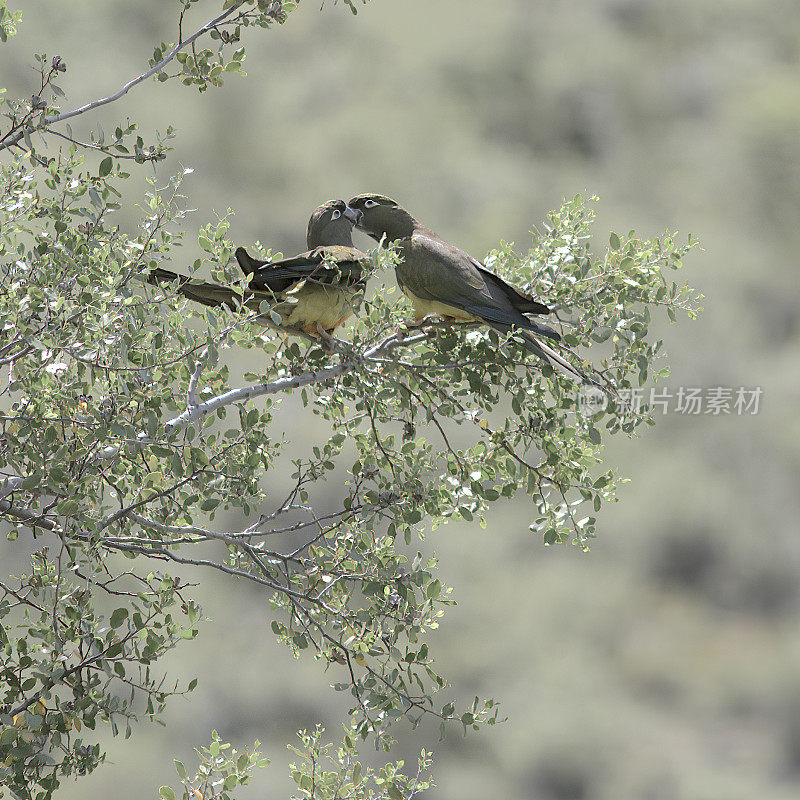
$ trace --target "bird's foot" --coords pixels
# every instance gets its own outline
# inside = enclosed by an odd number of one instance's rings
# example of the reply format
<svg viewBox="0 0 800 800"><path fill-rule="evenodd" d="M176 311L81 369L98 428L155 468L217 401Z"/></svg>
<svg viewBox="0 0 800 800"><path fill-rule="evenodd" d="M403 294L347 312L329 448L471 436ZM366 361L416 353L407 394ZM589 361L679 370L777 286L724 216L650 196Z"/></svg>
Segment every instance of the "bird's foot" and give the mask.
<svg viewBox="0 0 800 800"><path fill-rule="evenodd" d="M395 335L399 340L403 339L413 331L422 328L436 317L429 315L430 316L416 318L413 322L406 322L398 326L395 331Z"/></svg>
<svg viewBox="0 0 800 800"><path fill-rule="evenodd" d="M316 326L316 333L324 347L331 353L339 352L342 348L342 342L335 337L318 323Z"/></svg>

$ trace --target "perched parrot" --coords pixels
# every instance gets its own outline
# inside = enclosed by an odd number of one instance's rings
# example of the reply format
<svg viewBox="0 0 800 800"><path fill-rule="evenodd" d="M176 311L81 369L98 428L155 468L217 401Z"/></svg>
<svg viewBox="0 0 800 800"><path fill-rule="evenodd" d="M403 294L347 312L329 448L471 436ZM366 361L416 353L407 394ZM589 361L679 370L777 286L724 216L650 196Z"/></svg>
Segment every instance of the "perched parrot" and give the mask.
<svg viewBox="0 0 800 800"><path fill-rule="evenodd" d="M418 321L430 314L436 314L447 320L484 323L503 333L513 331L521 335L525 348L548 362L553 362L582 382L596 383L542 340L541 336L557 342L561 337L553 328L529 317L551 313L547 306L512 286L464 251L444 241L389 197L376 194L361 194L351 199L345 212L356 226L377 241L397 244L400 259L396 267L398 285L411 301Z"/></svg>
<svg viewBox="0 0 800 800"><path fill-rule="evenodd" d="M307 233L307 251L291 258L271 262L253 258L240 246L234 253L242 270L249 278L247 289L241 294L227 287L201 281L160 268L153 269L147 278L148 282L158 285L178 282L176 289L183 296L196 302L211 306L226 305L234 310L244 309L257 312L266 321L273 311L281 318L280 328L289 332L301 332L316 338L328 338L355 310L363 298L370 260L367 255L352 245L352 220L345 214L346 204L341 200L331 200L315 209L309 221ZM261 308L265 301L268 309Z"/></svg>

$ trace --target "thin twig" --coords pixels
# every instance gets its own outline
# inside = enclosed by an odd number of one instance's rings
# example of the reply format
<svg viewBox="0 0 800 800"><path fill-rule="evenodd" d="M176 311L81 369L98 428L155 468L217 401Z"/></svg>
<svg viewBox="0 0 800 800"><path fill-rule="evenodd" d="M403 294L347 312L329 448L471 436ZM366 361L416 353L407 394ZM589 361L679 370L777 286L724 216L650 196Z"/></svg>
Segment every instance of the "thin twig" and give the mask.
<svg viewBox="0 0 800 800"><path fill-rule="evenodd" d="M196 366L189 383L187 395L187 409L195 408L199 405L197 401L197 390L200 378L208 360L208 348L198 358Z"/></svg>

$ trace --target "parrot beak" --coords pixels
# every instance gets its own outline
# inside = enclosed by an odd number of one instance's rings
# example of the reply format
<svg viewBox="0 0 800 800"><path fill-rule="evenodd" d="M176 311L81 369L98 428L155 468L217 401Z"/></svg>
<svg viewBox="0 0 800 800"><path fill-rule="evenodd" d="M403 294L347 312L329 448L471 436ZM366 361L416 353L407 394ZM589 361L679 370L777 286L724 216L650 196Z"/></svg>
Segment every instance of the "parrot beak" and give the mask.
<svg viewBox="0 0 800 800"><path fill-rule="evenodd" d="M352 222L356 227L360 227L363 215L360 210L354 209L347 205L344 212L344 216Z"/></svg>

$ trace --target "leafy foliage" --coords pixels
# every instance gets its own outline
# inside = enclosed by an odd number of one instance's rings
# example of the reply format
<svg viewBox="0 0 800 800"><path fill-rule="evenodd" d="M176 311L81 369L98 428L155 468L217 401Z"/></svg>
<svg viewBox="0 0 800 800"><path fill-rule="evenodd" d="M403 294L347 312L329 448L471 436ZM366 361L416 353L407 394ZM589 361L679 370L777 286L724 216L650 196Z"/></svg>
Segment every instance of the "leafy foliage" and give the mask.
<svg viewBox="0 0 800 800"><path fill-rule="evenodd" d="M324 729L318 726L313 732L303 731L299 733L301 747L288 746L300 759L290 765L291 774L300 791L295 800L335 800L344 796L356 800L409 800L435 785L426 775L430 765L430 756L423 750L418 762L416 775L410 776L403 773L404 762L400 761L383 766L377 771L363 767L357 756L355 731L346 729L342 742L335 750L333 744L322 744L321 740Z"/></svg>
<svg viewBox="0 0 800 800"><path fill-rule="evenodd" d="M0 739L0 784L7 785L16 797L33 797L37 786L47 797L56 789L63 776L88 774L105 759L98 745L86 742L81 734L95 730L98 721L108 724L115 736L122 724L127 739L139 712L154 720L163 709L167 698L179 691L151 673L149 666L182 640L196 635L197 607L182 599L178 581L150 574L136 581L138 591L120 593L99 560L81 562L66 555L69 548L64 543L61 558L50 559L47 546L33 558L31 574L3 585L0 606L0 637L3 659L0 677L3 728ZM93 590L95 581L108 593L125 597L125 603L106 615L96 609Z"/></svg>
<svg viewBox="0 0 800 800"><path fill-rule="evenodd" d="M12 11L7 6L7 0L0 0L0 42L6 43L8 39L16 34L17 28L22 16L21 11Z"/></svg>
<svg viewBox="0 0 800 800"><path fill-rule="evenodd" d="M217 732L213 731L209 747L195 748L200 762L197 770L193 776L189 775L183 763L176 759L174 765L183 786L182 796L183 800L193 800L198 797L207 800L230 800L234 789L249 784L254 768L261 768L269 765L269 760L262 757L259 751L260 742L256 741L251 751L237 752L229 743L223 742ZM176 800L177 794L170 786L162 786L158 792L162 800Z"/></svg>
<svg viewBox="0 0 800 800"><path fill-rule="evenodd" d="M408 304L381 290L368 299L348 339L327 350L315 341L281 340L252 314L192 306L168 289L147 286L147 272L173 259L187 221L180 178L151 184L139 230L128 234L108 221L123 201L124 163L161 160L171 129L157 145L145 146L132 123L87 142L51 127L98 105L64 115L56 106L62 59L39 56L39 100L3 101L9 128L0 138L3 153L0 239L3 279L0 297L0 366L7 370L0 442L0 514L13 525L9 537L46 537L27 574L0 584L0 645L4 652L0 741L0 778L18 797L49 797L64 775L89 773L104 759L99 747L77 736L101 721L128 734L139 715L156 720L169 696L185 689L156 672L155 663L173 646L196 635L201 614L186 578L210 569L255 584L272 600L272 631L296 655L312 653L352 702L352 726L329 771L307 780L329 753L318 732L304 735L298 783L302 797L332 797L333 786L348 785L356 797L412 797L423 785L400 775L398 764L361 776L352 751L358 737L389 748L391 727L401 718L473 730L499 719L495 700L458 701L436 666L432 634L454 597L434 559L416 551L415 539L454 517L485 524L492 505L520 494L531 507L531 527L548 544L571 541L585 548L603 501L614 500L617 476L601 466L602 432L632 434L652 417L619 404L619 391L667 373L657 362L662 344L651 337L651 309L696 314L692 292L667 278L693 244L611 235L609 248L598 257L589 249L592 212L579 196L554 212L525 255L503 244L486 263L554 305L566 345L588 353L613 402L583 416L574 382L527 356L514 338L470 326L452 327L433 322L415 332L399 330ZM226 2L220 15L188 38L156 47L147 75L205 88L222 84L223 72L241 71L242 46L225 62L221 53L248 27L269 27L295 4ZM234 248L226 216L199 229L198 244L208 257L194 264L244 294L246 279L230 264ZM225 744L214 738L194 779L179 773L187 796L205 781L222 798L244 780L255 758L234 766ZM293 390L326 432L308 453L297 452L276 420L283 392ZM231 388L224 352L234 346L254 352L246 386ZM232 511L248 520L240 530L218 529L217 516ZM217 52L183 48L205 32L220 42ZM64 143L59 150L37 150L32 133ZM292 485L282 497L265 489L288 474ZM375 269L392 267L394 254L375 251ZM180 3L183 18L200 0ZM165 67L174 60L182 70L172 76Z"/></svg>

